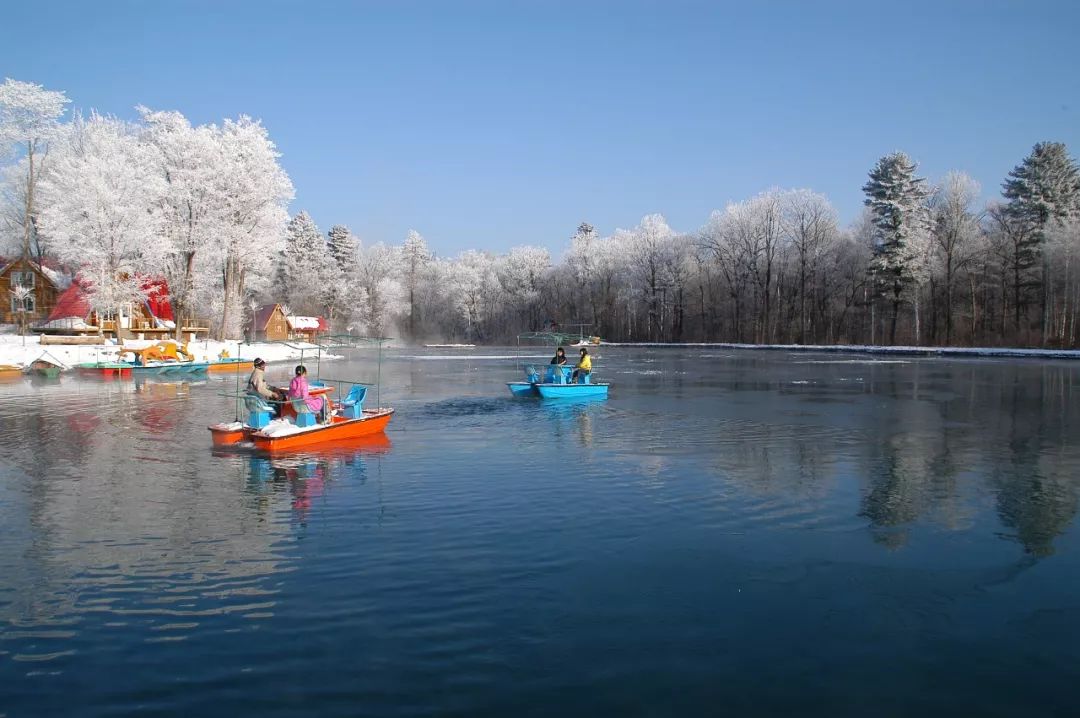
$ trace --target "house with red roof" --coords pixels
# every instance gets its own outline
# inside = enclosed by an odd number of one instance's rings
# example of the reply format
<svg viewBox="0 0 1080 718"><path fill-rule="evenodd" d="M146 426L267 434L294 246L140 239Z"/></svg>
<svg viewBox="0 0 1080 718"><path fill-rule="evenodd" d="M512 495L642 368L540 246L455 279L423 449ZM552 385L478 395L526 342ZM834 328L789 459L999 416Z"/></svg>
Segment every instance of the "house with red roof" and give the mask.
<svg viewBox="0 0 1080 718"><path fill-rule="evenodd" d="M146 295L142 302L133 302L121 307L117 313L99 317L91 308L88 294L90 285L86 280L77 277L57 299L45 322L34 329L45 333L86 332L100 330L104 333L114 333L119 329L147 335L166 335L175 329L174 315L169 300L169 289L164 279L147 277L141 281L140 287Z"/></svg>

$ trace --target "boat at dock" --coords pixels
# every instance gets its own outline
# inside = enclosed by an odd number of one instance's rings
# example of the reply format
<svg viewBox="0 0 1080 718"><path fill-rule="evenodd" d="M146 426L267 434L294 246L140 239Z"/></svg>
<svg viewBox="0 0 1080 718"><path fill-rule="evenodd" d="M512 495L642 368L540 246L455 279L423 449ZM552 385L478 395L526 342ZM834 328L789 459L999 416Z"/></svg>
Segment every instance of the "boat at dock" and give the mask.
<svg viewBox="0 0 1080 718"><path fill-rule="evenodd" d="M11 365L0 365L0 381L16 379L23 377L23 371L22 367Z"/></svg>
<svg viewBox="0 0 1080 718"><path fill-rule="evenodd" d="M78 374L85 376L96 376L108 380L120 378L130 378L132 375L132 364L125 362L89 362L85 363L76 364L74 368Z"/></svg>

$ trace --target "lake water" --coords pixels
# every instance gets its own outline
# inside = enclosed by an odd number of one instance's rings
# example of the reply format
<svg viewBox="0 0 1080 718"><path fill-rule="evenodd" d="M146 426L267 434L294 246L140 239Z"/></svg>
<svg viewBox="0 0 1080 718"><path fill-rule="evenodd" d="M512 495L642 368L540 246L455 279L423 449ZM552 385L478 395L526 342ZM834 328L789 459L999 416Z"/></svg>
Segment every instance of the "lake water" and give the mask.
<svg viewBox="0 0 1080 718"><path fill-rule="evenodd" d="M1074 715L1080 662L1080 541L1075 523L1080 495L1080 363L1017 360L876 359L859 355L600 347L596 375L613 383L609 400L576 404L511 398L505 386L527 360L546 364L546 349L399 350L386 352L380 402L398 409L385 439L278 458L212 450L206 425L233 416L233 377L182 383L63 379L0 384L0 716L182 716L621 715ZM372 352L357 350L347 361L322 363L323 377L376 379ZM288 367L273 366L270 383L286 381Z"/></svg>

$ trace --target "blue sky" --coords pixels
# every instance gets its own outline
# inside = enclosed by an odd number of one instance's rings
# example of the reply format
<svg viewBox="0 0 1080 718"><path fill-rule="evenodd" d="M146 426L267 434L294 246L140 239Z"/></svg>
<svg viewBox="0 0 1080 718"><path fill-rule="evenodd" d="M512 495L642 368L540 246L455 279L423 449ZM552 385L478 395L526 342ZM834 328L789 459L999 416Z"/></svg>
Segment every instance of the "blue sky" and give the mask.
<svg viewBox="0 0 1080 718"><path fill-rule="evenodd" d="M415 227L442 256L473 248L501 251L518 244L540 244L560 253L579 222L586 219L604 233L633 225L646 213L662 212L680 232L699 228L711 211L774 186L811 188L829 195L846 223L859 213L866 174L878 156L899 148L911 154L931 180L954 168L969 172L994 196L1007 172L1040 140L1063 141L1080 153L1080 66L1075 49L1080 3L1027 1L849 2L385 2L49 2L5 6L0 74L65 91L77 107L133 118L135 104L181 111L196 123L248 114L266 123L297 189L292 211L307 209L323 229L345 223L365 241L399 242Z"/></svg>

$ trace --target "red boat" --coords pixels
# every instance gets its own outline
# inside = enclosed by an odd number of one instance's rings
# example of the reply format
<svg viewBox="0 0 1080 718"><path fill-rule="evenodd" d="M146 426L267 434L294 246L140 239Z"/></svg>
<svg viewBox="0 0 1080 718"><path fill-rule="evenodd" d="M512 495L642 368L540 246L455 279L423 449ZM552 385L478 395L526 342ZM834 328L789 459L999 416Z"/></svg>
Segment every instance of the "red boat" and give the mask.
<svg viewBox="0 0 1080 718"><path fill-rule="evenodd" d="M360 418L352 419L334 415L330 424L318 424L305 428L298 428L288 433L275 435L267 434L264 430L252 431L248 436L258 450L270 451L289 450L329 441L354 438L383 432L395 411L391 408L382 408L373 410L364 410Z"/></svg>

